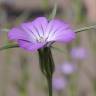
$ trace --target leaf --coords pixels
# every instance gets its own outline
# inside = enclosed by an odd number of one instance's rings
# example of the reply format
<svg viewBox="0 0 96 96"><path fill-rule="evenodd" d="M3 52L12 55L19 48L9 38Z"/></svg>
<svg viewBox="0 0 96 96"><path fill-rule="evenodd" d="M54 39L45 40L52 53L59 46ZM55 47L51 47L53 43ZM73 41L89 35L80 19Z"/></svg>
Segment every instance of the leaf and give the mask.
<svg viewBox="0 0 96 96"><path fill-rule="evenodd" d="M55 18L57 10L57 3L55 3L52 11L51 14L50 14L48 19L51 20Z"/></svg>
<svg viewBox="0 0 96 96"><path fill-rule="evenodd" d="M88 30L95 29L96 29L96 25L92 25L92 26L85 27L75 30L75 33L77 33Z"/></svg>
<svg viewBox="0 0 96 96"><path fill-rule="evenodd" d="M2 47L0 47L0 51L12 48L16 48L20 46L17 44L9 44Z"/></svg>

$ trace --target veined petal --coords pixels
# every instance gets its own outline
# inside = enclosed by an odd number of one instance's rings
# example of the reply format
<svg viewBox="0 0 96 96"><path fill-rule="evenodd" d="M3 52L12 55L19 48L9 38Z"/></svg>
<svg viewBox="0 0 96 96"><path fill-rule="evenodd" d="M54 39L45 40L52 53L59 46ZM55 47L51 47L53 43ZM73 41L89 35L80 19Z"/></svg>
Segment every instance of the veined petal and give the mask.
<svg viewBox="0 0 96 96"><path fill-rule="evenodd" d="M40 17L36 19L31 22L27 23L23 23L22 26L24 28L26 28L24 29L30 32L38 39L39 39L39 38L44 36L46 27L47 27L48 23L47 19L44 17Z"/></svg>
<svg viewBox="0 0 96 96"><path fill-rule="evenodd" d="M48 23L46 18L44 17L40 17L31 22L26 23L22 23L21 25L16 28L11 29L9 33L8 32L8 36L10 40L14 40L21 39L30 41L34 42L38 42L36 41L41 37L39 36L43 37L44 33L45 30Z"/></svg>
<svg viewBox="0 0 96 96"><path fill-rule="evenodd" d="M48 23L47 19L44 17L40 17L38 18L33 21L28 23L24 23L21 25L24 29L25 30L30 34L32 34L33 37L35 37L35 41L38 41L38 39L41 39L39 38L44 37L46 26L47 28Z"/></svg>
<svg viewBox="0 0 96 96"><path fill-rule="evenodd" d="M27 31L23 29L18 27L17 28L15 27L16 28L11 29L8 34L8 38L11 40L16 40L21 39L25 40L30 41L31 36L27 33L29 32L25 32Z"/></svg>
<svg viewBox="0 0 96 96"><path fill-rule="evenodd" d="M62 28L66 28L67 27L65 23L65 26L62 21L55 19L54 19L50 21L47 27L46 32L46 37L50 38L50 40L52 36L53 37L55 32L61 28L64 27Z"/></svg>
<svg viewBox="0 0 96 96"><path fill-rule="evenodd" d="M44 37L45 31L48 24L48 20L44 17L40 17L38 18L33 21L32 22L32 27L34 28L30 28L33 30L34 29L36 33L37 33L39 37Z"/></svg>
<svg viewBox="0 0 96 96"><path fill-rule="evenodd" d="M60 20L51 20L48 25L47 29L46 30L46 36L48 36L48 41L52 41L63 42L69 42L74 39L75 39L75 32L72 30L71 29L68 24L67 24L64 22Z"/></svg>
<svg viewBox="0 0 96 96"><path fill-rule="evenodd" d="M57 34L59 33L55 34L55 38L57 42L63 42L67 43L73 41L76 37L76 35L74 31L70 29L66 29L68 30L63 30L61 34Z"/></svg>
<svg viewBox="0 0 96 96"><path fill-rule="evenodd" d="M44 43L34 43L21 40L18 40L18 43L21 48L31 51L34 51L38 50L38 49L43 47L44 45Z"/></svg>

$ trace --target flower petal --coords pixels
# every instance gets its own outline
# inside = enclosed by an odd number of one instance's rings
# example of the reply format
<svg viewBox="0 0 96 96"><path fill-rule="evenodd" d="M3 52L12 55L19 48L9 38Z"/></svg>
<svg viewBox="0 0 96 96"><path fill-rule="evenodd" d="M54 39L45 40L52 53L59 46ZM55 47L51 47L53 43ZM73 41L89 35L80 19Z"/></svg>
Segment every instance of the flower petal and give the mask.
<svg viewBox="0 0 96 96"><path fill-rule="evenodd" d="M46 18L44 17L40 17L31 22L21 24L19 27L15 28L14 28L11 30L10 31L8 34L9 39L11 40L15 40L20 39L32 41L37 42L35 41L39 38L41 38L39 37L43 35L45 30L48 23Z"/></svg>
<svg viewBox="0 0 96 96"><path fill-rule="evenodd" d="M46 29L46 28L48 24L48 20L44 17L40 17L36 19L32 22L32 23L34 27L38 32L38 33L40 36L44 36Z"/></svg>
<svg viewBox="0 0 96 96"><path fill-rule="evenodd" d="M25 30L32 32L32 34L34 34L37 39L44 36L46 28L48 24L48 22L46 18L44 17L40 17L31 22L27 24L26 23L24 24L21 25L25 28Z"/></svg>
<svg viewBox="0 0 96 96"><path fill-rule="evenodd" d="M75 33L69 26L69 25L62 21L58 20L51 20L48 25L47 29L46 30L46 36L48 36L48 41L52 41L63 42L69 42L73 40L74 38L75 40Z"/></svg>
<svg viewBox="0 0 96 96"><path fill-rule="evenodd" d="M24 30L20 30L18 26L17 28L14 28L9 31L8 36L10 40L15 40L22 39L27 40L29 37L28 33L23 31Z"/></svg>
<svg viewBox="0 0 96 96"><path fill-rule="evenodd" d="M42 43L34 43L21 40L18 40L18 43L21 48L26 49L30 51L35 51L44 46L44 44Z"/></svg>
<svg viewBox="0 0 96 96"><path fill-rule="evenodd" d="M71 29L67 29L69 30L63 30L61 34L56 33L58 34L56 36L55 34L56 41L59 42L63 42L67 43L73 41L76 37L75 31L74 33Z"/></svg>

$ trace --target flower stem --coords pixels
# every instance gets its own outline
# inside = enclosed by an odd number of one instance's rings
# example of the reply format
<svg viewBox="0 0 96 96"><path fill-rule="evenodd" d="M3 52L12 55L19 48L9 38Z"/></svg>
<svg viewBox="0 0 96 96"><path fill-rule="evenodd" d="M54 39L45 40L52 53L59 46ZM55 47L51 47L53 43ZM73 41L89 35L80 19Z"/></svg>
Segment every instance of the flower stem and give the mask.
<svg viewBox="0 0 96 96"><path fill-rule="evenodd" d="M46 48L40 49L38 50L39 54L40 67L42 72L46 78L48 83L48 90L49 96L52 96L52 78L54 70L54 63L51 51L52 50L48 47L44 47Z"/></svg>
<svg viewBox="0 0 96 96"><path fill-rule="evenodd" d="M52 96L52 78L47 78L48 84L48 86L49 96Z"/></svg>

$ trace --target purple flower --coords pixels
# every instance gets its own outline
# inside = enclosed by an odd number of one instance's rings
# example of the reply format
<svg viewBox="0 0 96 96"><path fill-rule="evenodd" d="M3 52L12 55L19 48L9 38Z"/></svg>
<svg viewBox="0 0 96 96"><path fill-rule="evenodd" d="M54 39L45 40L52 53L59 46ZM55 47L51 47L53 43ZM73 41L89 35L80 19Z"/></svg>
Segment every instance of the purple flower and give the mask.
<svg viewBox="0 0 96 96"><path fill-rule="evenodd" d="M60 91L66 88L67 82L68 81L64 78L60 77L55 77L54 79L53 77L52 85L54 90L59 91Z"/></svg>
<svg viewBox="0 0 96 96"><path fill-rule="evenodd" d="M86 58L87 54L86 49L82 47L78 47L80 46L73 48L72 47L71 54L72 58L77 59L78 59L82 60Z"/></svg>
<svg viewBox="0 0 96 96"><path fill-rule="evenodd" d="M23 23L17 27L11 29L9 33L8 32L8 36L10 40L14 40L17 41L17 42L21 48L22 48L33 51L43 47L51 44L56 41L57 42L62 42L66 43L71 42L74 38L75 40L75 31L74 33L72 29L70 29L69 25L64 22L60 20L54 19L48 22L48 20L44 17L38 17L38 18L31 22Z"/></svg>
<svg viewBox="0 0 96 96"><path fill-rule="evenodd" d="M65 75L69 75L75 72L76 70L76 66L73 64L69 62L64 62L64 64L62 64L60 70L61 68L62 73L67 74Z"/></svg>

